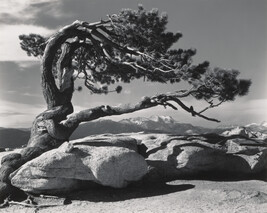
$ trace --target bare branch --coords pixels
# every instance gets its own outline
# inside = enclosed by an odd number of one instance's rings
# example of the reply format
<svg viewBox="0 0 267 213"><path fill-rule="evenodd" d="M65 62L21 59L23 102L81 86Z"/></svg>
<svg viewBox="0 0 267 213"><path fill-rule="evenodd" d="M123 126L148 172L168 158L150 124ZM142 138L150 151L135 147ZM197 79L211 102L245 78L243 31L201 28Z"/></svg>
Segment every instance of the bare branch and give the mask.
<svg viewBox="0 0 267 213"><path fill-rule="evenodd" d="M60 206L64 206L64 204L30 204L22 202L10 201L7 203L10 205L18 205L26 207L30 207L38 209L36 208L42 208L53 207Z"/></svg>
<svg viewBox="0 0 267 213"><path fill-rule="evenodd" d="M173 98L173 102L174 101L183 108L183 109L192 114L192 116L197 116L205 119L206 120L217 122L221 122L219 120L212 118L210 118L199 113L195 111L194 110L192 106L190 107L186 106L181 100L177 98Z"/></svg>
<svg viewBox="0 0 267 213"><path fill-rule="evenodd" d="M197 116L203 118L207 120L216 122L220 122L219 120L205 116L195 111L192 106L190 107L186 106L183 102L174 95L171 95L161 94L156 96L148 97L144 97L141 101L134 105L114 106L104 105L97 107L81 111L77 113L75 113L69 116L69 118L62 124L68 127L79 124L79 123L84 122L90 121L103 117L115 115L119 115L133 112L161 105L165 107L169 106L170 107L176 110L178 109L173 104L169 103L169 101L173 101L178 104L181 108L188 112L192 114L192 116Z"/></svg>
<svg viewBox="0 0 267 213"><path fill-rule="evenodd" d="M91 23L85 22L80 22L82 26L92 29L98 27L99 27L111 22L110 20L99 20L101 21Z"/></svg>
<svg viewBox="0 0 267 213"><path fill-rule="evenodd" d="M198 112L200 114L204 112L209 109L216 107L217 107L223 103L224 102L226 101L223 100L218 103L216 104L213 104L213 102L210 102L210 105L202 110Z"/></svg>

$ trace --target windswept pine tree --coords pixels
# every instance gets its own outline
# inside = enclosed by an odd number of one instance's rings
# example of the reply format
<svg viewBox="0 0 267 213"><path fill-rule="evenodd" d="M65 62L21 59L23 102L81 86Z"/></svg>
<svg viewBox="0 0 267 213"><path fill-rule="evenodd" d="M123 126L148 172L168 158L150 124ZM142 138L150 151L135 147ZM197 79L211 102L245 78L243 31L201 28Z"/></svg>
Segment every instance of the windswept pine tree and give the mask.
<svg viewBox="0 0 267 213"><path fill-rule="evenodd" d="M204 112L211 108L216 107L227 101L232 101L238 96L243 96L247 94L252 81L238 78L239 70L227 70L220 68L211 68L209 62L205 61L199 64L194 64L192 58L196 53L196 49L173 49L172 46L182 37L181 33L168 32L166 26L168 22L167 14L159 14L157 8L147 12L141 5L137 10L125 9L98 22L90 23L83 21L76 21L64 27L48 38L36 34L20 35L21 47L30 56L38 57L42 60L41 69L43 95L47 105L47 110L38 115L34 121L31 131L31 136L27 146L23 151L12 170L16 169L24 163L46 151L57 147L68 139L81 122L88 122L106 116L117 115L128 113L161 105L176 110L180 108L187 111L189 115L216 122L220 122L216 119L205 116ZM125 82L129 83L135 79L141 79L151 82L177 84L182 81L187 82L189 87L178 91L174 91L149 97L144 97L137 103L131 105L119 106L104 105L74 113L73 112L72 98L75 88L76 81L83 81L84 87L92 93L105 94L115 91L119 93L123 89L120 85L110 91L110 87L114 84ZM190 96L198 100L204 100L208 104L200 111L196 111L193 106L189 106L184 103L183 99ZM8 183L5 177L1 181Z"/></svg>

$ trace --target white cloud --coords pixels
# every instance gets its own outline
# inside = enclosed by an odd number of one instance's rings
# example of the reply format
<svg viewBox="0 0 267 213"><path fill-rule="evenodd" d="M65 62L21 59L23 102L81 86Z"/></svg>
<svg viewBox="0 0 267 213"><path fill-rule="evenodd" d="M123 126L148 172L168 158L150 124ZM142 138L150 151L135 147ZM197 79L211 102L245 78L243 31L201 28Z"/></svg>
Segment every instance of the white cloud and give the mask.
<svg viewBox="0 0 267 213"><path fill-rule="evenodd" d="M15 18L16 19L21 20L25 20L25 21L33 19L39 10L42 9L35 8L35 10L28 10L30 9L32 5L37 4L48 3L53 2L55 3L60 1L56 0L2 0L0 6L0 13L7 14L8 14Z"/></svg>
<svg viewBox="0 0 267 213"><path fill-rule="evenodd" d="M42 95L41 94L37 94L25 92L26 93L21 94L24 96L35 97L42 97Z"/></svg>
<svg viewBox="0 0 267 213"><path fill-rule="evenodd" d="M10 94L14 94L18 91L13 90L9 90L4 93Z"/></svg>
<svg viewBox="0 0 267 213"><path fill-rule="evenodd" d="M39 63L35 61L17 61L16 63L18 64L21 69L21 70L28 69L37 64L39 65ZM28 59L32 59L30 58L28 57Z"/></svg>
<svg viewBox="0 0 267 213"><path fill-rule="evenodd" d="M19 35L24 34L34 33L43 35L45 36L53 33L53 31L49 29L43 27L32 25L5 25L1 24L0 27L0 61L20 61L39 60L36 58L32 57L28 57L26 53L20 47L20 41L18 37Z"/></svg>
<svg viewBox="0 0 267 213"><path fill-rule="evenodd" d="M40 105L24 104L1 100L0 109L0 127L14 127L12 128L19 127L24 127L26 128L31 126L31 124L36 116L40 113L45 110L45 106Z"/></svg>

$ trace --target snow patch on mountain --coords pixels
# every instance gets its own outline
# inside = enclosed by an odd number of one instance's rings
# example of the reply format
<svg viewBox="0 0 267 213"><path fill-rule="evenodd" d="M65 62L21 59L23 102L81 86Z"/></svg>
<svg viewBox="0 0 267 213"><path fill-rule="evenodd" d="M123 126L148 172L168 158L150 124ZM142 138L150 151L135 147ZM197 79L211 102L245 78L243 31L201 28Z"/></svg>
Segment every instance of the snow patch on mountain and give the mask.
<svg viewBox="0 0 267 213"><path fill-rule="evenodd" d="M261 124L261 126L266 127L267 129L267 121L263 121Z"/></svg>
<svg viewBox="0 0 267 213"><path fill-rule="evenodd" d="M248 138L252 138L264 140L267 138L267 127L261 124L252 123L245 126L239 126L227 131L223 132L222 135L226 136L237 135L241 135Z"/></svg>
<svg viewBox="0 0 267 213"><path fill-rule="evenodd" d="M149 118L149 119L156 122L173 123L177 123L176 122L171 116L160 116L154 115Z"/></svg>

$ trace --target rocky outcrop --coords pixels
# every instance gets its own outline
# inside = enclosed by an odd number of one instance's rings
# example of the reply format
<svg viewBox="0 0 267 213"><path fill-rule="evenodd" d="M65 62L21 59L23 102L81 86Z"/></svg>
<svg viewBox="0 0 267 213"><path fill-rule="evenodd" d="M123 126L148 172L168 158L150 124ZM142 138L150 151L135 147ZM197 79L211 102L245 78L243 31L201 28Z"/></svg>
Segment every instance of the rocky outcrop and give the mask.
<svg viewBox="0 0 267 213"><path fill-rule="evenodd" d="M267 178L267 143L256 141L240 136L232 138L213 134L198 136L177 136L162 134L148 134L144 135L136 134L132 134L131 136L143 141L141 142L148 147L146 160L150 168L150 171L148 175L150 179L161 179L184 178L194 177L199 179L208 177L245 178L253 176L259 177L266 176Z"/></svg>
<svg viewBox="0 0 267 213"><path fill-rule="evenodd" d="M262 125L252 124L245 126L244 127L240 126L237 127L227 131L223 132L222 135L230 137L228 136L232 136L235 135L242 136L248 138L256 139L261 140L265 140L266 142L267 137L267 133L266 135L267 130L266 126Z"/></svg>
<svg viewBox="0 0 267 213"><path fill-rule="evenodd" d="M245 179L250 177L257 178L267 177L267 144L263 141L248 138L243 135L235 135L229 136L212 134L189 136L182 136L163 134L127 133L116 135L109 134L105 135L93 136L65 143L57 149L49 151L23 165L23 166L11 174L11 184L25 191L35 193L49 193L47 194L61 193L90 186L97 184L119 188L127 186L128 183L142 179L145 175L144 181L163 181L171 179L194 178L198 179L215 178Z"/></svg>
<svg viewBox="0 0 267 213"><path fill-rule="evenodd" d="M246 137L252 137L251 133L248 131L247 131L245 127L238 127L240 126L237 127L227 131L223 132L222 135L229 136L234 135L238 135Z"/></svg>
<svg viewBox="0 0 267 213"><path fill-rule="evenodd" d="M74 141L71 144L66 142L57 149L51 150L28 162L11 174L11 184L27 192L36 193L47 193L49 194L62 193L87 186L87 185L91 186L92 182L106 186L121 188L126 186L131 182L140 180L147 173L147 164L144 158L136 152L137 150L137 144L136 139L117 136L118 137L103 137L87 138Z"/></svg>

